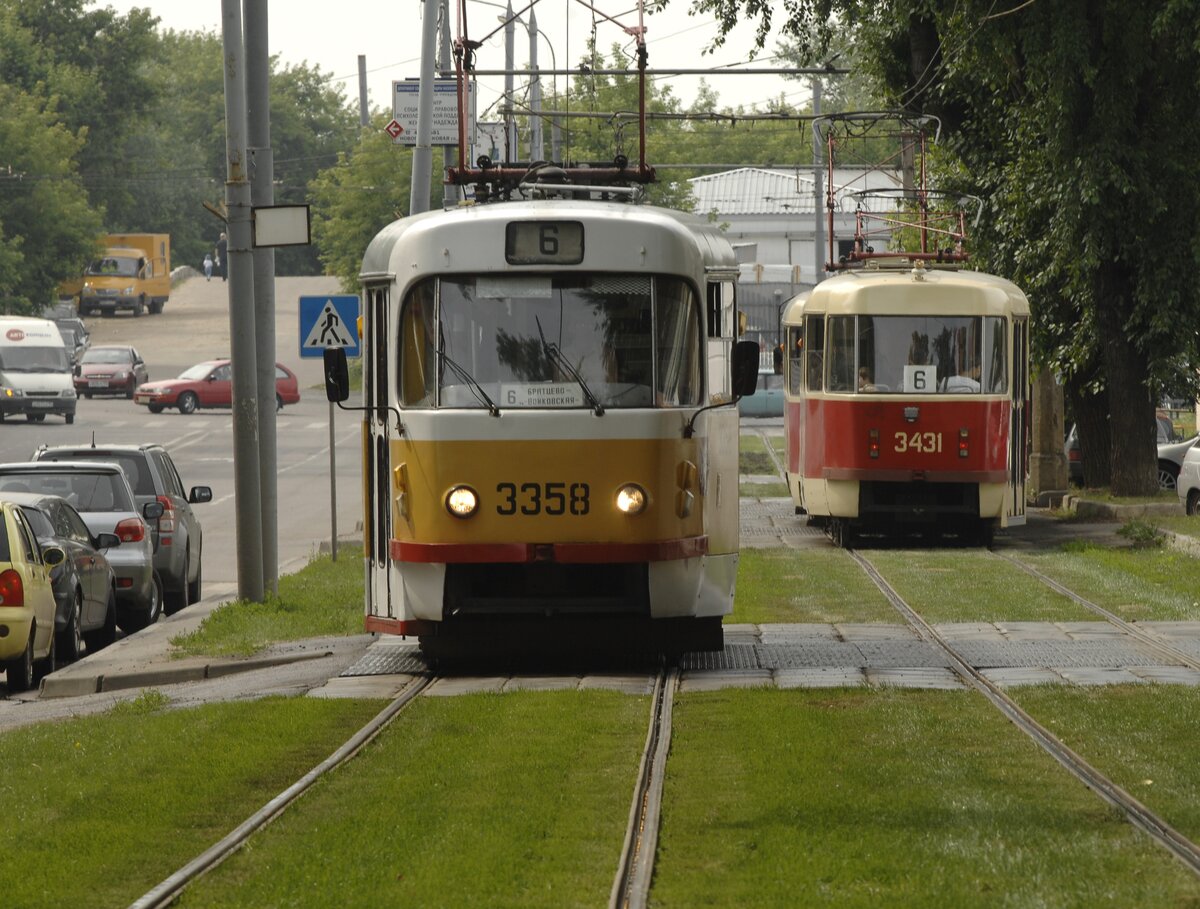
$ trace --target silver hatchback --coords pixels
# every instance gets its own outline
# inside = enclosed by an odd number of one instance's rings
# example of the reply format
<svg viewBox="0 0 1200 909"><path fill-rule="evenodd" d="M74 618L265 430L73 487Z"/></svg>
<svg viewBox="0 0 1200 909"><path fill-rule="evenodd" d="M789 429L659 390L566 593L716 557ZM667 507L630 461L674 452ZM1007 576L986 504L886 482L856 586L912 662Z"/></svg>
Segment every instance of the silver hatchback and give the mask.
<svg viewBox="0 0 1200 909"><path fill-rule="evenodd" d="M117 464L103 462L21 462L0 464L0 491L29 492L62 497L75 508L93 536L113 532L120 540L120 545L106 552L116 580L117 606L117 624L129 634L157 621L162 611L161 583L154 569L150 526L163 514L163 505L156 501L138 507L125 475Z"/></svg>

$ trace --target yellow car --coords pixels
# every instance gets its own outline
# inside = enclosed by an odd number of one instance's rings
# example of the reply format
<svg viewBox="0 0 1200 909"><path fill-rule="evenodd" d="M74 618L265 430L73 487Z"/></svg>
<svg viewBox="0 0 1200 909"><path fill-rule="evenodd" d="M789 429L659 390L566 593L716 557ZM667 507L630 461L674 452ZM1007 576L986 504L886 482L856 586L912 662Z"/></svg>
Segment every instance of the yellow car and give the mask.
<svg viewBox="0 0 1200 909"><path fill-rule="evenodd" d="M66 559L66 552L54 545L42 550L18 505L0 500L0 661L6 673L9 693L30 690L35 682L55 669L55 602L50 575L51 569Z"/></svg>

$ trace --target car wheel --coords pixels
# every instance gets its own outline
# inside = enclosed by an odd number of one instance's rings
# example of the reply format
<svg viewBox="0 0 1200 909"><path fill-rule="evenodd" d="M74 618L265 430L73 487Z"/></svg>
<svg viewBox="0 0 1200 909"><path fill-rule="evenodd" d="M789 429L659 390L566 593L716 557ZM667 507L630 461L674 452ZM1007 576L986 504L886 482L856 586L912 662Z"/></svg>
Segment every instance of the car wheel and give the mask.
<svg viewBox="0 0 1200 909"><path fill-rule="evenodd" d="M48 675L52 674L57 668L57 636L52 633L50 639L50 649L48 655L42 660L35 662L33 669L34 671L34 683L39 682Z"/></svg>
<svg viewBox="0 0 1200 909"><path fill-rule="evenodd" d="M87 399L91 399L92 397L92 393L87 391L83 392L83 397Z"/></svg>
<svg viewBox="0 0 1200 909"><path fill-rule="evenodd" d="M145 310L145 297L141 296L136 302L133 309L133 317L139 317L143 315Z"/></svg>
<svg viewBox="0 0 1200 909"><path fill-rule="evenodd" d="M11 660L4 661L4 665L9 692L14 693L28 691L33 685L33 630L32 628L25 648L21 655Z"/></svg>
<svg viewBox="0 0 1200 909"><path fill-rule="evenodd" d="M276 409L278 413L283 410L284 404L281 396L278 393L276 396Z"/></svg>
<svg viewBox="0 0 1200 909"><path fill-rule="evenodd" d="M1185 513L1190 516L1194 516L1200 513L1200 489L1193 489L1188 492L1185 508Z"/></svg>
<svg viewBox="0 0 1200 909"><path fill-rule="evenodd" d="M117 614L116 595L115 590L110 587L108 603L103 627L84 634L89 653L94 653L114 643L116 639Z"/></svg>
<svg viewBox="0 0 1200 909"><path fill-rule="evenodd" d="M202 596L202 563L198 565L196 575L194 581L189 581L187 587L187 600L189 604L198 602Z"/></svg>
<svg viewBox="0 0 1200 909"><path fill-rule="evenodd" d="M65 660L73 662L79 659L82 652L83 643L82 628L82 609L83 601L81 592L76 590L71 613L67 625L59 634L58 647Z"/></svg>
<svg viewBox="0 0 1200 909"><path fill-rule="evenodd" d="M69 425L73 424L75 419L75 414L71 413L67 413L69 414L65 414L65 424Z"/></svg>
<svg viewBox="0 0 1200 909"><path fill-rule="evenodd" d="M168 615L172 615L188 606L187 579L189 572L189 563L185 560L180 589L176 591L164 591L163 598L164 611Z"/></svg>
<svg viewBox="0 0 1200 909"><path fill-rule="evenodd" d="M128 399L133 399L136 385L134 381L131 380L128 386L125 391L125 397Z"/></svg>
<svg viewBox="0 0 1200 909"><path fill-rule="evenodd" d="M1159 487L1164 490L1175 490L1179 469L1177 466L1169 462L1160 461L1158 464L1158 477Z"/></svg>
<svg viewBox="0 0 1200 909"><path fill-rule="evenodd" d="M163 412L164 408L162 405L152 405L148 405L148 409L151 414L159 414Z"/></svg>
<svg viewBox="0 0 1200 909"><path fill-rule="evenodd" d="M186 414L194 413L198 407L198 397L192 392L185 392L179 396L177 406L181 413Z"/></svg>

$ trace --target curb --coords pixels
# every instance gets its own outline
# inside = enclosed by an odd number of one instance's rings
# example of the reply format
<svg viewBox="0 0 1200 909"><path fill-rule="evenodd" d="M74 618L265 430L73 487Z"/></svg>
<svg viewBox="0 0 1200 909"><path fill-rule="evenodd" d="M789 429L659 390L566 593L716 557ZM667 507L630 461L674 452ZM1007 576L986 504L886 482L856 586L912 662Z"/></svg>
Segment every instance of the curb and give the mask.
<svg viewBox="0 0 1200 909"><path fill-rule="evenodd" d="M57 677L53 674L42 680L39 697L48 699L75 696L220 678L234 674L332 656L332 651L301 653L235 661L227 661L200 665L187 664L105 675L81 675Z"/></svg>
<svg viewBox="0 0 1200 909"><path fill-rule="evenodd" d="M1062 501L1062 507L1073 512L1081 518L1106 518L1125 521L1140 517L1155 516L1173 516L1181 514L1181 506L1177 503L1116 504L1091 501L1072 495L1065 495Z"/></svg>

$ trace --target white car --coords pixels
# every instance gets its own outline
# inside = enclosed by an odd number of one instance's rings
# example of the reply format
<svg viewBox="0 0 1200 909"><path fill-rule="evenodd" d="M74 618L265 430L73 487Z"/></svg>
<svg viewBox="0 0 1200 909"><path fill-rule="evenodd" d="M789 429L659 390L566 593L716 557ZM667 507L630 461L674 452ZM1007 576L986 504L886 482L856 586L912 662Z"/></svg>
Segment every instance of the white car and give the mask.
<svg viewBox="0 0 1200 909"><path fill-rule="evenodd" d="M1176 490L1180 501L1188 515L1194 515L1200 512L1200 439L1196 439L1185 454L1176 483Z"/></svg>

